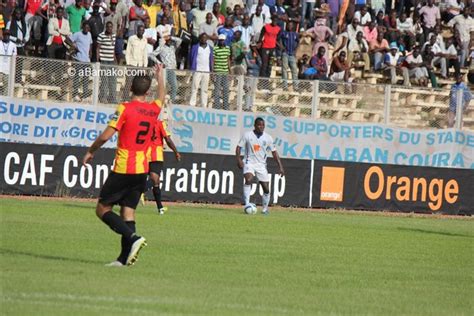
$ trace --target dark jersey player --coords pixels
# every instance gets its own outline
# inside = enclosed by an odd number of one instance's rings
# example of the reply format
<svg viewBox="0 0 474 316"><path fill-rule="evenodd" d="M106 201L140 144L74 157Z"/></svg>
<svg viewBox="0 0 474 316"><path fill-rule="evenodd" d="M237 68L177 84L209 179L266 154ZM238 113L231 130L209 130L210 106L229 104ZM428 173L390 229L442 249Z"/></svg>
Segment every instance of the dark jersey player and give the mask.
<svg viewBox="0 0 474 316"><path fill-rule="evenodd" d="M165 140L167 144L173 151L175 155L177 162L181 160L180 154L171 138L171 135L167 129L166 124L160 120L158 120L155 125L152 139L151 152L151 158L149 168L149 174L153 185L152 189L159 215L163 215L166 209L163 205L161 199L160 178L163 167L164 161L163 144L163 140Z"/></svg>
<svg viewBox="0 0 474 316"><path fill-rule="evenodd" d="M122 236L121 245L121 252L117 260L108 265L113 266L133 265L137 259L140 249L146 245L146 239L135 234L135 211L141 195L145 190L147 174L149 169L150 154L153 130L157 119L160 113L165 94L164 84L162 74L162 66L158 64L155 68L155 76L158 83L158 99L150 103L145 100L151 84L151 78L145 75L133 77L131 90L133 95L130 102L123 103L118 106L114 115L101 135L97 138L83 158L83 165L87 164L93 157L95 152L118 131L118 143L113 168L101 190L96 209L96 215L114 231ZM113 212L113 207L116 203L120 205L120 216Z"/></svg>

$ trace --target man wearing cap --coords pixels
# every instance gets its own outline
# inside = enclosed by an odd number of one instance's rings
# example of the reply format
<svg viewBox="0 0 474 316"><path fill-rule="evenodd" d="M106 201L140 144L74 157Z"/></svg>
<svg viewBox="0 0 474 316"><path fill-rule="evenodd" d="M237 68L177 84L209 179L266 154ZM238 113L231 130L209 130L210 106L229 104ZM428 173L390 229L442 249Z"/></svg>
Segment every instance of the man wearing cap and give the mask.
<svg viewBox="0 0 474 316"><path fill-rule="evenodd" d="M398 46L394 41L390 45L390 51L385 54L384 63L383 69L388 72L390 70L391 84L396 85L397 81L396 77L397 73L402 73L405 86L410 86L409 73L407 67L400 67L401 61L401 56L398 50Z"/></svg>
<svg viewBox="0 0 474 316"><path fill-rule="evenodd" d="M175 102L177 93L177 87L176 70L177 66L176 57L176 51L180 46L182 42L181 38L176 37L172 37L169 32L165 32L160 39L158 47L154 50L153 55L155 58L155 62L157 62L156 57L159 56L164 65L167 70L166 73L168 88L170 95L171 102Z"/></svg>
<svg viewBox="0 0 474 316"><path fill-rule="evenodd" d="M230 61L231 51L230 47L226 45L226 35L221 33L218 37L218 43L216 47L214 47L214 70L215 74L214 97L214 103L213 107L218 109L222 109L229 110L229 85L228 78L230 67ZM221 94L223 102L221 107L220 99Z"/></svg>

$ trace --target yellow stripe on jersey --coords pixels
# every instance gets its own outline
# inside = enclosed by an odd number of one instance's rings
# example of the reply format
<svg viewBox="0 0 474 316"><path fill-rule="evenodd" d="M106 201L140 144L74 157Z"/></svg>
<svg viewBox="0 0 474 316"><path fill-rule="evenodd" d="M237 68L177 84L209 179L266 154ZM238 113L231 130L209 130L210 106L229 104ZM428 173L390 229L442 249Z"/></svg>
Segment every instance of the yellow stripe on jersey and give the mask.
<svg viewBox="0 0 474 316"><path fill-rule="evenodd" d="M128 152L128 150L124 149L117 149L116 154L116 156L114 168L114 172L122 174L126 174L127 172Z"/></svg>
<svg viewBox="0 0 474 316"><path fill-rule="evenodd" d="M166 136L165 134L166 137L171 136L171 134L168 129L167 127L167 123L164 121L162 121L163 128L165 132Z"/></svg>
<svg viewBox="0 0 474 316"><path fill-rule="evenodd" d="M153 101L157 106L157 107L161 108L162 106L162 104L160 100L158 99L157 99Z"/></svg>
<svg viewBox="0 0 474 316"><path fill-rule="evenodd" d="M156 146L155 153L156 157L155 161L164 161L163 148L163 146L158 146L157 148Z"/></svg>
<svg viewBox="0 0 474 316"><path fill-rule="evenodd" d="M125 107L123 104L119 104L116 109L115 113L114 114L108 123L108 126L117 129L117 125L119 121L121 116L123 113L125 109Z"/></svg>
<svg viewBox="0 0 474 316"><path fill-rule="evenodd" d="M145 166L145 162L146 156L144 151L137 151L136 154L136 162L135 160L136 168L136 174L146 173Z"/></svg>

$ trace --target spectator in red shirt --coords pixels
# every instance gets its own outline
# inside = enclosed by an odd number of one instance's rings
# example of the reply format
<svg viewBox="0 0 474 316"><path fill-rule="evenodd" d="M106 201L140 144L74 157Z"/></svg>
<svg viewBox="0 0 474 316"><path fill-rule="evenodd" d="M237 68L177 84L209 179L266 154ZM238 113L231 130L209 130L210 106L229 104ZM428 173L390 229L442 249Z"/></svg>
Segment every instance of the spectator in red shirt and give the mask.
<svg viewBox="0 0 474 316"><path fill-rule="evenodd" d="M277 44L277 39L281 29L277 24L278 20L278 15L272 15L270 24L266 24L262 29L259 41L261 45L262 66L260 70L260 77L270 77L270 58L274 55Z"/></svg>

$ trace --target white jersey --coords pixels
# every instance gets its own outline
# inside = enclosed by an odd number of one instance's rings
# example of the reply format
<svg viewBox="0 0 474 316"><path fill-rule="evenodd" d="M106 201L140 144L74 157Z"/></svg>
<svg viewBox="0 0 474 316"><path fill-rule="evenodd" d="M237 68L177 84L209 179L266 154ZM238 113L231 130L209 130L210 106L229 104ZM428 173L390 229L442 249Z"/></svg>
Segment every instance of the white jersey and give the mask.
<svg viewBox="0 0 474 316"><path fill-rule="evenodd" d="M272 152L276 150L273 142L273 138L265 132L259 137L253 131L249 131L244 134L237 145L245 150L244 157L244 164L266 164L267 154L268 151L272 151Z"/></svg>

